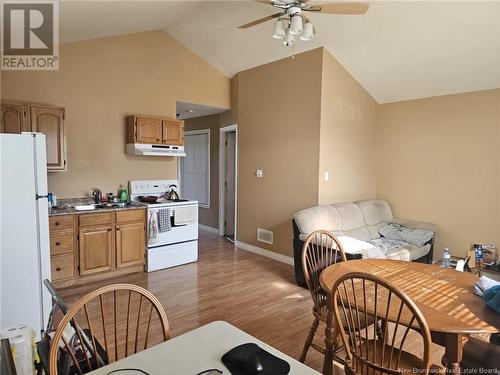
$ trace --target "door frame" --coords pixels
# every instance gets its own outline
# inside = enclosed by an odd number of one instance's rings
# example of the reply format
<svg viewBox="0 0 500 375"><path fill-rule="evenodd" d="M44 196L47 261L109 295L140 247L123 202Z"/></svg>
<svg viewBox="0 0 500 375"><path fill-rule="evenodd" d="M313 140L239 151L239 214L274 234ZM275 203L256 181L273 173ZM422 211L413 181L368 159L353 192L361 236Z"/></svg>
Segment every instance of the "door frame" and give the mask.
<svg viewBox="0 0 500 375"><path fill-rule="evenodd" d="M237 124L232 125L220 128L219 139L219 235L224 236L225 234L224 226L225 220L225 201L226 197L225 190L225 181L226 177L225 168L226 164L225 145L225 141L226 133L231 132L235 132L235 195L234 231L234 240L237 241L237 206L238 198L237 200L238 184L238 135Z"/></svg>

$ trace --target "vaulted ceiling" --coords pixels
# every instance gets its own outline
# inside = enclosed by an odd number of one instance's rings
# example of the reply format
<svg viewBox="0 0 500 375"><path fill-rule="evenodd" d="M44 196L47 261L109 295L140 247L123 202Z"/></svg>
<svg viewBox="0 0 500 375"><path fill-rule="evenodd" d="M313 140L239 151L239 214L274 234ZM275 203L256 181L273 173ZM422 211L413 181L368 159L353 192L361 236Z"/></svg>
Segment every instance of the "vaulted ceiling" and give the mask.
<svg viewBox="0 0 500 375"><path fill-rule="evenodd" d="M310 16L317 30L317 34L312 42L298 41L294 50L271 38L272 21L242 31L236 26L276 12L274 8L266 4L250 1L61 1L60 6L61 41L65 42L160 29L202 57L228 76L247 69L320 46L326 47L366 90L380 103L494 88L500 87L500 1L371 1L367 16L349 16L314 14Z"/></svg>

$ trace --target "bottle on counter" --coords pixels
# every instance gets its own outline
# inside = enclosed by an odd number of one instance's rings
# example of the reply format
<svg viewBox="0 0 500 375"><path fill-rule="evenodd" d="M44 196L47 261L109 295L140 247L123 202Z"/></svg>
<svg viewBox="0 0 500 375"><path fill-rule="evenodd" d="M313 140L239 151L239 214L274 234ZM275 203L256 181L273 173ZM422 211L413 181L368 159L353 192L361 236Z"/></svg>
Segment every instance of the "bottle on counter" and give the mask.
<svg viewBox="0 0 500 375"><path fill-rule="evenodd" d="M118 197L120 201L120 202L124 203L128 202L128 194L127 190L124 186L120 185L118 193Z"/></svg>
<svg viewBox="0 0 500 375"><path fill-rule="evenodd" d="M449 248L445 248L443 252L442 267L445 268L450 268L451 262L451 253Z"/></svg>

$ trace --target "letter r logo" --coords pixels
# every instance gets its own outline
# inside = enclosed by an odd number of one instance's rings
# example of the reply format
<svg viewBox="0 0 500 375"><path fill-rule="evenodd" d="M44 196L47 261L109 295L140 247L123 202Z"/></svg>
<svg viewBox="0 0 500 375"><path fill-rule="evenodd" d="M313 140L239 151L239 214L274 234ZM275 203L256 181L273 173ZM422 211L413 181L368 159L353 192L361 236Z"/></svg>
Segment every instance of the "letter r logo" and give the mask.
<svg viewBox="0 0 500 375"><path fill-rule="evenodd" d="M49 3L3 3L3 55L52 55L54 42L53 4Z"/></svg>

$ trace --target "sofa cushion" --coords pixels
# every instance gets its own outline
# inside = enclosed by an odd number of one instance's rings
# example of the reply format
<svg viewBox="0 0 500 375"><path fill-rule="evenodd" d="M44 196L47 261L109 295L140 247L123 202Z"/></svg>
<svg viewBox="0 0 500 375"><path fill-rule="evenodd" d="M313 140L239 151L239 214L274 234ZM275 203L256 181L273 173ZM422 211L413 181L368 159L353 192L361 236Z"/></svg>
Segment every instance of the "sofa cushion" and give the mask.
<svg viewBox="0 0 500 375"><path fill-rule="evenodd" d="M343 249L346 254L361 254L363 258L374 258L385 259L386 257L384 253L377 247L373 245L368 242L359 240L355 238L348 236L340 236L336 238L341 244Z"/></svg>
<svg viewBox="0 0 500 375"><path fill-rule="evenodd" d="M333 205L338 209L341 222L341 230L345 232L355 229L361 228L366 226L366 224L360 209L356 204L352 203L337 203Z"/></svg>
<svg viewBox="0 0 500 375"><path fill-rule="evenodd" d="M431 245L430 244L420 247L415 246L404 241L387 239L383 237L368 242L373 245L378 246L388 259L411 261L418 259L428 254L430 250Z"/></svg>
<svg viewBox="0 0 500 375"><path fill-rule="evenodd" d="M354 229L342 231L347 236L353 237L359 240L364 241L369 241L371 238L370 234L367 228L368 227L362 227Z"/></svg>
<svg viewBox="0 0 500 375"><path fill-rule="evenodd" d="M367 200L356 202L361 211L365 221L367 225L371 226L382 222L389 223L393 218L392 210L387 202L382 200Z"/></svg>
<svg viewBox="0 0 500 375"><path fill-rule="evenodd" d="M337 230L341 230L341 221L338 210L334 205L321 205L302 210L294 215L295 222L301 234L309 235L311 233L316 230L325 230L330 231Z"/></svg>

